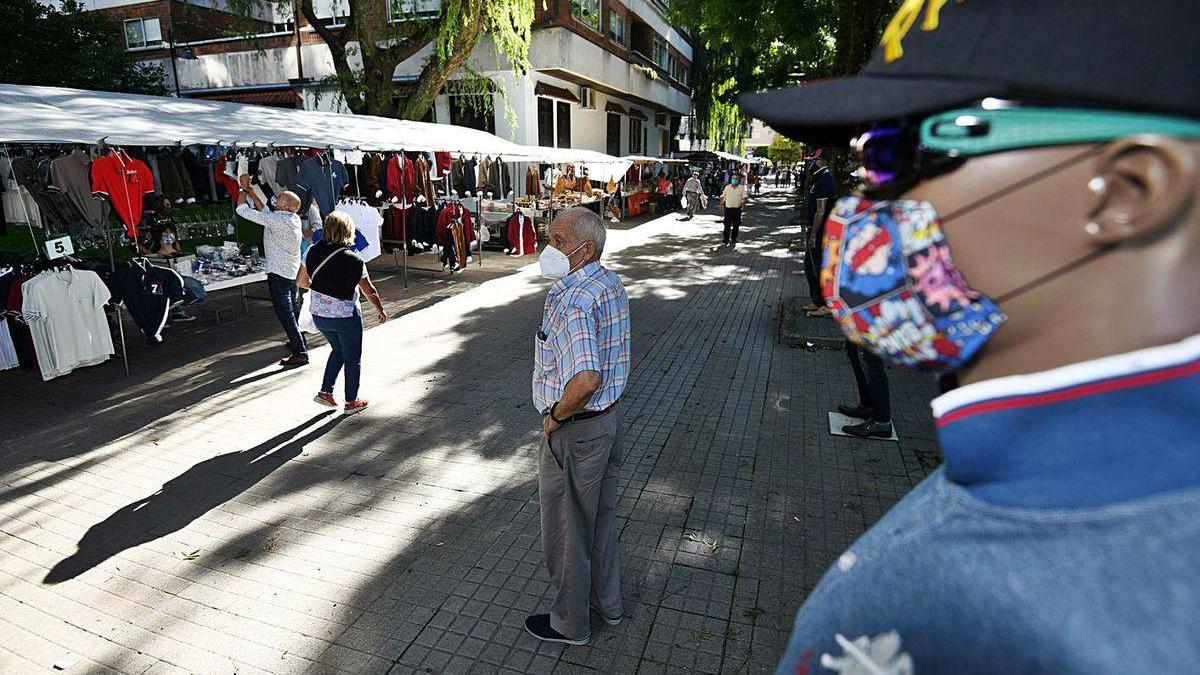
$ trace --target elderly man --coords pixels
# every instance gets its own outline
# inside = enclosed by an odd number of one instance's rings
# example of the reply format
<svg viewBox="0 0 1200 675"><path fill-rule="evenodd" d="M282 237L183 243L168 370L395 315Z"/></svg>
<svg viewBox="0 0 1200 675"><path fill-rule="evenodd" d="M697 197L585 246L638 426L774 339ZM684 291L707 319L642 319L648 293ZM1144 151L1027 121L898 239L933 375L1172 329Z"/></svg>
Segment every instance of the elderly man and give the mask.
<svg viewBox="0 0 1200 675"><path fill-rule="evenodd" d="M681 220L688 220L692 219L701 201L701 195L703 191L699 172L693 171L690 178L686 181L683 187L683 191L686 203L686 210L687 216Z"/></svg>
<svg viewBox="0 0 1200 675"><path fill-rule="evenodd" d="M619 625L622 615L617 533L615 520L621 452L621 418L615 407L624 390L630 367L629 299L618 276L600 264L606 232L603 222L593 211L578 207L565 210L549 227L549 245L539 257L542 275L554 280L546 300L542 324L535 337L535 363L532 383L534 403L543 420L539 475L542 545L555 595L548 614L531 615L525 622L527 631L541 640L577 645L586 644L591 637L589 607L609 625Z"/></svg>
<svg viewBox="0 0 1200 675"><path fill-rule="evenodd" d="M245 200L237 209L238 216L264 227L264 248L268 286L276 314L286 333L291 355L278 362L285 367L306 366L309 362L306 342L298 326L300 307L296 278L301 265L300 251L302 223L297 213L302 202L295 193L286 190L277 197L275 211L268 209L255 191L250 189L250 176L242 175L239 180Z"/></svg>

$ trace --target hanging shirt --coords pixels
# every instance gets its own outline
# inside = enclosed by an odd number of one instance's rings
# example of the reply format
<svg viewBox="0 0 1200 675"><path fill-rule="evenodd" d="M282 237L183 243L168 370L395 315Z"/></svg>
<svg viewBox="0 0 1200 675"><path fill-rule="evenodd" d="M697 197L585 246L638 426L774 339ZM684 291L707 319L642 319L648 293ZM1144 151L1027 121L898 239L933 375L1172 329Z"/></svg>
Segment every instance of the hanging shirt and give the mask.
<svg viewBox="0 0 1200 675"><path fill-rule="evenodd" d="M103 363L114 353L108 322L103 309L112 295L96 273L67 267L67 269L47 271L22 284L22 313L41 317L29 324L38 363L43 379L48 380L68 373L76 368Z"/></svg>
<svg viewBox="0 0 1200 675"><path fill-rule="evenodd" d="M138 225L142 218L144 194L154 193L155 188L152 174L145 162L131 157L123 151L114 151L109 155L99 158L91 163L92 193L107 196L124 224L129 237L136 238Z"/></svg>
<svg viewBox="0 0 1200 675"><path fill-rule="evenodd" d="M75 149L69 154L52 161L50 165L51 180L55 187L64 193L78 209L87 223L94 232L100 232L104 226L104 203L94 196L90 179L92 159L80 149Z"/></svg>
<svg viewBox="0 0 1200 675"><path fill-rule="evenodd" d="M528 255L536 253L537 239L532 219L523 213L518 212L509 217L506 224L506 239L508 243L510 255L517 256Z"/></svg>
<svg viewBox="0 0 1200 675"><path fill-rule="evenodd" d="M296 184L300 191L305 208L310 203L316 201L322 219L333 211L337 198L349 183L348 175L344 165L336 160L330 161L318 156L305 160L299 169Z"/></svg>
<svg viewBox="0 0 1200 675"><path fill-rule="evenodd" d="M389 195L398 199L400 208L407 208L413 205L417 192L414 162L401 153L396 153L389 158L386 165L386 179L387 191Z"/></svg>
<svg viewBox="0 0 1200 675"><path fill-rule="evenodd" d="M117 299L123 302L148 342L154 345L162 342L161 330L165 327L171 305L183 300L183 281L181 276L172 269L154 266L144 258L138 258L117 268L114 274L114 285L117 291Z"/></svg>

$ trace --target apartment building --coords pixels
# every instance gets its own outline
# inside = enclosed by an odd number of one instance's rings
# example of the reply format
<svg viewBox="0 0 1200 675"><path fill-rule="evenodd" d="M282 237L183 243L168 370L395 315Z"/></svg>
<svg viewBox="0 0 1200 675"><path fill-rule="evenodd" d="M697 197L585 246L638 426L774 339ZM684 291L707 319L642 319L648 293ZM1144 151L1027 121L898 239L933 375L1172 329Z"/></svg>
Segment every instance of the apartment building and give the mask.
<svg viewBox="0 0 1200 675"><path fill-rule="evenodd" d="M593 149L611 154L663 155L676 148L681 119L692 111L690 76L693 51L686 34L672 26L666 17L666 0L547 0L538 4L530 49L531 71L516 76L506 64L497 61L492 44L485 36L470 59L471 68L496 83L490 111L464 104L452 82L438 98L429 119L483 129L522 144ZM232 13L224 0L88 0L89 8L102 11L122 22L126 47L140 59L162 64L169 88L182 96L307 109L344 110L338 91L325 83L334 71L328 48L302 17L272 2L263 2L249 18ZM388 0L389 21L409 21L438 15L441 0ZM317 15L329 26L345 22L346 0L315 0ZM393 80L402 85L415 82L428 48L398 66Z"/></svg>

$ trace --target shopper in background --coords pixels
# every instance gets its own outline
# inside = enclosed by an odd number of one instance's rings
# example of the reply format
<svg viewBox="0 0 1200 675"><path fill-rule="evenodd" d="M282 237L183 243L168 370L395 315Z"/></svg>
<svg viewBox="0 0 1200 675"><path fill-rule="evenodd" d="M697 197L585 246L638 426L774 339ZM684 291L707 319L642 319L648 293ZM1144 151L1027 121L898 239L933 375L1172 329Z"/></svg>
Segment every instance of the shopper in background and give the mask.
<svg viewBox="0 0 1200 675"><path fill-rule="evenodd" d="M619 224L621 216L621 205L622 197L620 189L620 185L616 180L610 179L607 183L605 188L606 196L605 198L607 211L611 214L610 222Z"/></svg>
<svg viewBox="0 0 1200 675"><path fill-rule="evenodd" d="M838 412L852 418L864 420L860 423L847 425L842 428L842 432L858 437L890 438L893 432L891 419L890 393L885 361L869 350L860 348L853 341L845 340L845 350L853 372L860 401L857 406L837 405Z"/></svg>
<svg viewBox="0 0 1200 675"><path fill-rule="evenodd" d="M700 204L703 188L700 179L700 175L698 171L693 171L690 178L686 181L683 187L683 191L686 203L686 210L687 216L681 220L691 220Z"/></svg>
<svg viewBox="0 0 1200 675"><path fill-rule="evenodd" d="M720 198L720 203L724 208L724 217L723 246L736 246L738 239L741 222L742 208L748 201L745 186L741 184L741 178L735 172L729 182L725 187Z"/></svg>
<svg viewBox="0 0 1200 675"><path fill-rule="evenodd" d="M809 288L811 302L804 308L810 317L822 317L830 315L830 310L826 305L822 296L819 275L823 260L823 245L826 217L833 204L833 198L837 191L837 185L832 172L825 161L818 156L814 161L807 202L808 235L805 254L804 269ZM803 178L798 178L798 186Z"/></svg>
<svg viewBox="0 0 1200 675"><path fill-rule="evenodd" d="M379 324L387 319L377 291L369 277L365 262L352 248L355 238L355 227L349 215L335 210L325 218L321 239L310 247L304 265L300 269L296 284L311 291L311 307L314 323L331 347L320 390L314 400L329 407L339 406L332 392L339 372L345 371L345 413L349 415L363 411L369 403L359 398L363 333L363 319L359 304L360 291L373 304Z"/></svg>
<svg viewBox="0 0 1200 675"><path fill-rule="evenodd" d="M302 224L297 212L301 206L301 200L294 192L286 191L277 196L275 211L270 210L250 187L250 175L242 175L239 179L244 200L237 208L238 215L264 228L264 253L269 291L276 314L287 336L290 355L279 362L284 367L306 366L309 361L307 345L298 325L300 305L296 279L301 266L300 249Z"/></svg>
<svg viewBox="0 0 1200 675"><path fill-rule="evenodd" d="M670 182L665 175L659 175L656 180L656 186L655 191L658 216L666 213L668 209L669 201Z"/></svg>

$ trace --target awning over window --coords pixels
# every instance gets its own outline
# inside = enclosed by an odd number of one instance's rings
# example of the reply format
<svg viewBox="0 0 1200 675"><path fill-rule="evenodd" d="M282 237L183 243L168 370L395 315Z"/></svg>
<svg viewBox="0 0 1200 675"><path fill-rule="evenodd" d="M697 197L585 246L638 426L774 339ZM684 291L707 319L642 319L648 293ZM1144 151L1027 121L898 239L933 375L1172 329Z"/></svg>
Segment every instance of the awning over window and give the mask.
<svg viewBox="0 0 1200 675"><path fill-rule="evenodd" d="M302 100L295 92L289 89L282 90L251 92L239 92L204 94L195 97L200 99L280 107L294 108Z"/></svg>
<svg viewBox="0 0 1200 675"><path fill-rule="evenodd" d="M572 103L579 104L580 102L579 98L568 90L541 82L535 85L535 96L544 96L564 100Z"/></svg>
<svg viewBox="0 0 1200 675"><path fill-rule="evenodd" d="M628 111L623 107L617 104L612 102L608 102L605 108L606 112L615 113L623 115L629 115Z"/></svg>
<svg viewBox="0 0 1200 675"><path fill-rule="evenodd" d="M639 110L634 108L629 108L628 114L630 117L642 120L648 120L647 116Z"/></svg>

